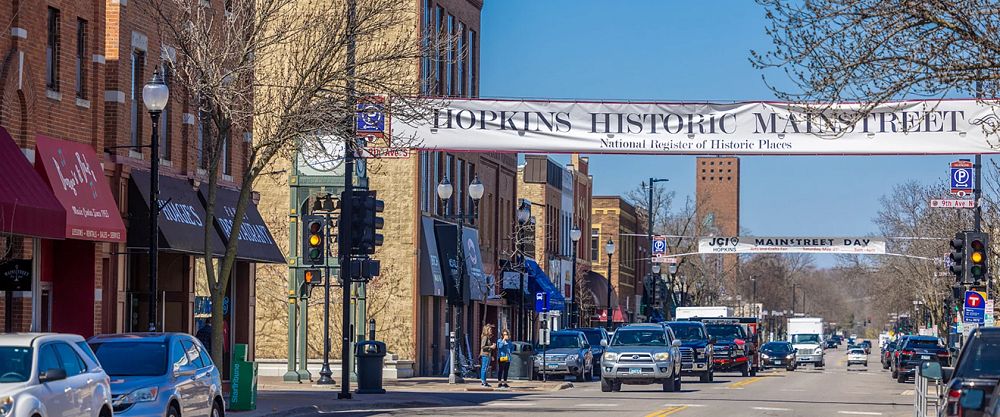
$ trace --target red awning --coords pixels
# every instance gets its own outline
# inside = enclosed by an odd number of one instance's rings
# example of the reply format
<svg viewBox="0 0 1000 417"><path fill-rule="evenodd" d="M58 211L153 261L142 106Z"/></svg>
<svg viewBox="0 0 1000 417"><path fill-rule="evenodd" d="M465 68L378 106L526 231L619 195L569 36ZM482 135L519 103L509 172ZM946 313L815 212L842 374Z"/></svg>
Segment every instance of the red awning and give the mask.
<svg viewBox="0 0 1000 417"><path fill-rule="evenodd" d="M623 323L626 322L625 314L620 306L613 309L613 322ZM602 308L599 312L599 321L607 322L607 310Z"/></svg>
<svg viewBox="0 0 1000 417"><path fill-rule="evenodd" d="M93 149L87 144L56 139L38 135L36 139L36 168L48 182L53 192L65 210L65 237L73 239L118 242L125 242L125 227L99 159Z"/></svg>
<svg viewBox="0 0 1000 417"><path fill-rule="evenodd" d="M0 126L0 191L0 233L6 233L50 239L63 239L65 235L66 215L62 206L42 179L32 168L31 164L5 129Z"/></svg>

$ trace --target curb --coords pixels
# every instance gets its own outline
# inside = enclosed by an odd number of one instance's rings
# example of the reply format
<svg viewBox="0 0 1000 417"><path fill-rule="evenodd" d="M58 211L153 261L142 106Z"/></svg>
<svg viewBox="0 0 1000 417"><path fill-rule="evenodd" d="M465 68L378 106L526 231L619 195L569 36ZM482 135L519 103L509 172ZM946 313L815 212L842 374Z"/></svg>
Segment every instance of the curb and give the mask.
<svg viewBox="0 0 1000 417"><path fill-rule="evenodd" d="M573 388L574 384L571 382L565 382L547 389L543 386L521 387L517 387L505 389L490 387L474 386L466 387L465 391L474 392L525 392L545 390L546 391L558 391Z"/></svg>

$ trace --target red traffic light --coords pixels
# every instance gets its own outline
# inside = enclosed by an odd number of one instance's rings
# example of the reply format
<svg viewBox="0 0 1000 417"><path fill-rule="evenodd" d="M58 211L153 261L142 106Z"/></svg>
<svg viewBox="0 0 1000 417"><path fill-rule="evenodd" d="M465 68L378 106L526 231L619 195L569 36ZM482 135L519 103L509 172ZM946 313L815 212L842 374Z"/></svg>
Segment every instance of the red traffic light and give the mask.
<svg viewBox="0 0 1000 417"><path fill-rule="evenodd" d="M982 251L985 247L983 241L979 240L974 240L971 242L971 246L974 250L978 251Z"/></svg>
<svg viewBox="0 0 1000 417"><path fill-rule="evenodd" d="M309 232L314 234L319 233L322 229L322 225L319 221L314 221L309 224Z"/></svg>

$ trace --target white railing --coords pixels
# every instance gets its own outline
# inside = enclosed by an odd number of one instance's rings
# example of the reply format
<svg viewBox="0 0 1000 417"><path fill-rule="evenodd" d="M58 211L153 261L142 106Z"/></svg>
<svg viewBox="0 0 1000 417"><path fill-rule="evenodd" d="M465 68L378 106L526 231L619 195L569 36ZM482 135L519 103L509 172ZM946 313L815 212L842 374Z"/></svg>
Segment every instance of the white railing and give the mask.
<svg viewBox="0 0 1000 417"><path fill-rule="evenodd" d="M919 365L915 371L914 400L914 412L916 417L920 417L937 416L943 405L942 396L942 381L938 378L929 378L921 375Z"/></svg>

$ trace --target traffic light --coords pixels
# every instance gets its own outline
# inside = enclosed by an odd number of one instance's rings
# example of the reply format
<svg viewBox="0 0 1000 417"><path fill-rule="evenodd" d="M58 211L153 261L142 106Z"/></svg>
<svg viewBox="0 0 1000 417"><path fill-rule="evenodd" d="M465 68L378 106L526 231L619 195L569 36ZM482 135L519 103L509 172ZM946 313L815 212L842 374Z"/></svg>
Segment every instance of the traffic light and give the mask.
<svg viewBox="0 0 1000 417"><path fill-rule="evenodd" d="M303 271L303 279L305 284L315 286L323 285L323 276L321 270L317 269L308 269Z"/></svg>
<svg viewBox="0 0 1000 417"><path fill-rule="evenodd" d="M352 255L369 255L374 254L376 247L383 244L383 235L377 232L384 227L384 219L377 214L384 212L384 202L377 199L375 191L354 191L353 196L349 223L352 234Z"/></svg>
<svg viewBox="0 0 1000 417"><path fill-rule="evenodd" d="M326 264L325 238L326 230L326 224L323 216L309 215L305 215L302 222L303 228L303 235L302 252L303 264L309 266L322 266Z"/></svg>
<svg viewBox="0 0 1000 417"><path fill-rule="evenodd" d="M950 257L951 263L950 270L956 277L956 282L964 282L965 269L964 271L965 251L965 232L957 232L954 239L949 242L951 249Z"/></svg>
<svg viewBox="0 0 1000 417"><path fill-rule="evenodd" d="M965 252L967 257L965 264L967 267L963 279L963 284L976 284L985 282L988 268L988 234L980 232L966 232L966 236L965 240L966 246Z"/></svg>

